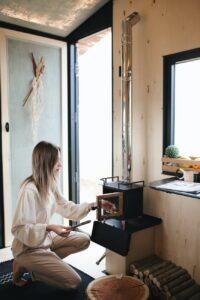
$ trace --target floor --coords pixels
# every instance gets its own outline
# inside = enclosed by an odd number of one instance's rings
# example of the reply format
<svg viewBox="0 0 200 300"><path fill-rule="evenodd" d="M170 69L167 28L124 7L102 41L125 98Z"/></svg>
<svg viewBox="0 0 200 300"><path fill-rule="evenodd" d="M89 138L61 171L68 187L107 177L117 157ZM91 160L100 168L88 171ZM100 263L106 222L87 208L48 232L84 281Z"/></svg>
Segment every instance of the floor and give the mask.
<svg viewBox="0 0 200 300"><path fill-rule="evenodd" d="M97 278L105 275L105 274L101 272L105 270L105 260L104 258L98 266L96 263L105 251L105 248L102 247L92 242L91 242L89 248L79 253L73 254L66 258L65 261L75 267L76 267L82 271L95 278Z"/></svg>
<svg viewBox="0 0 200 300"><path fill-rule="evenodd" d="M11 250L11 248L9 247L1 249L0 250L0 263L11 259L13 258Z"/></svg>
<svg viewBox="0 0 200 300"><path fill-rule="evenodd" d="M93 277L96 278L100 277L105 275L105 274L101 272L105 270L105 259L98 265L97 266L96 262L101 256L104 252L104 248L92 242L91 241L90 247L82 252L71 255L69 257L65 258L65 261L75 267ZM10 247L7 248L1 249L0 250L0 263L9 260L13 258L12 253Z"/></svg>

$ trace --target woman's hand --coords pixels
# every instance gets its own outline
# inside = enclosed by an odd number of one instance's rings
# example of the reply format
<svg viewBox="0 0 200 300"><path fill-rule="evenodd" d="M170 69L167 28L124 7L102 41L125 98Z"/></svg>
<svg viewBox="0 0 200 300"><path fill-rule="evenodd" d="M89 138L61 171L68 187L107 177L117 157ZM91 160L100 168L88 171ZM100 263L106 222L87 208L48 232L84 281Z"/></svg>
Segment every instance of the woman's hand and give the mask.
<svg viewBox="0 0 200 300"><path fill-rule="evenodd" d="M71 231L71 227L64 226L62 225L53 224L51 225L47 225L46 230L48 231L52 231L59 235L59 236L66 237L68 236Z"/></svg>

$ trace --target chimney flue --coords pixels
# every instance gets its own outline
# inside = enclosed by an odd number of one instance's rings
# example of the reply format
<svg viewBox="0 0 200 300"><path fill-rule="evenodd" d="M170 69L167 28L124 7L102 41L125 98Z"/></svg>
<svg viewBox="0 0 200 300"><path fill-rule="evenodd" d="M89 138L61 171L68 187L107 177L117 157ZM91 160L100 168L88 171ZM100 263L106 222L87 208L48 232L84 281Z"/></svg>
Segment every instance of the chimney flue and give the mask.
<svg viewBox="0 0 200 300"><path fill-rule="evenodd" d="M128 16L125 20L122 21L122 180L126 182L131 182L131 154L132 150L131 135L131 104L132 98L131 100L132 94L132 27L139 22L140 18L139 14L137 12L133 12L132 14Z"/></svg>

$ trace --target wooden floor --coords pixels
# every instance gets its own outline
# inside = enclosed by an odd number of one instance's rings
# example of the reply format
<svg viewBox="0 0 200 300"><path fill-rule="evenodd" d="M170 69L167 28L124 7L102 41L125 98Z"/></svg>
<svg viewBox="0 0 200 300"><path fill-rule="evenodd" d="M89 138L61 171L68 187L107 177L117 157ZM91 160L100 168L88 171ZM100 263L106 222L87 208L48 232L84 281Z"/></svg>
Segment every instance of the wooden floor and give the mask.
<svg viewBox="0 0 200 300"><path fill-rule="evenodd" d="M13 258L12 251L11 253L11 248L9 247L7 248L0 249L0 263L6 261L7 261Z"/></svg>
<svg viewBox="0 0 200 300"><path fill-rule="evenodd" d="M91 242L89 248L79 253L73 254L66 258L65 261L75 267L95 278L97 278L105 275L105 274L101 272L105 270L105 259L99 264L101 265L96 265L96 261L101 257L105 250L106 249L102 247L92 242Z"/></svg>

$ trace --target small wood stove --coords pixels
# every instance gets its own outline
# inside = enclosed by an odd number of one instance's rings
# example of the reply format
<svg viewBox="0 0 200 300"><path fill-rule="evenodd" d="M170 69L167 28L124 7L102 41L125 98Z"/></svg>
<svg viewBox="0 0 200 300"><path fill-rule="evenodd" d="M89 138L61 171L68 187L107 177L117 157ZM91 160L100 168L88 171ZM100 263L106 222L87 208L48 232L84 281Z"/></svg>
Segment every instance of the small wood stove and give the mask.
<svg viewBox="0 0 200 300"><path fill-rule="evenodd" d="M102 214L102 210L100 209L100 205L98 205L97 215L98 220L106 219L110 217L119 218L117 219L125 220L131 218L135 218L139 217L143 215L143 193L144 181L139 181L130 183L128 182L119 181L119 176L114 177L102 178L103 184L103 195L97 196L97 203L99 204L100 200L105 200L115 204L116 210L113 215L106 212Z"/></svg>
<svg viewBox="0 0 200 300"><path fill-rule="evenodd" d="M103 194L97 196L97 221L94 222L91 238L92 241L112 251L118 255L126 257L130 255L133 251L131 248L131 241L132 235L141 231L143 240L144 236L143 229L148 229L159 224L163 221L159 218L143 214L143 195L144 181L139 181L130 183L119 181L119 176L114 177L102 178L103 184L102 191L103 189ZM147 235L148 245L146 246L147 254L152 254L154 246L153 245L153 231L147 231ZM105 200L114 204L116 208L113 212L102 210L100 203ZM124 259L129 262L130 258ZM127 265L121 269L127 268ZM137 247L136 242L134 247ZM112 273L112 271L108 273Z"/></svg>

